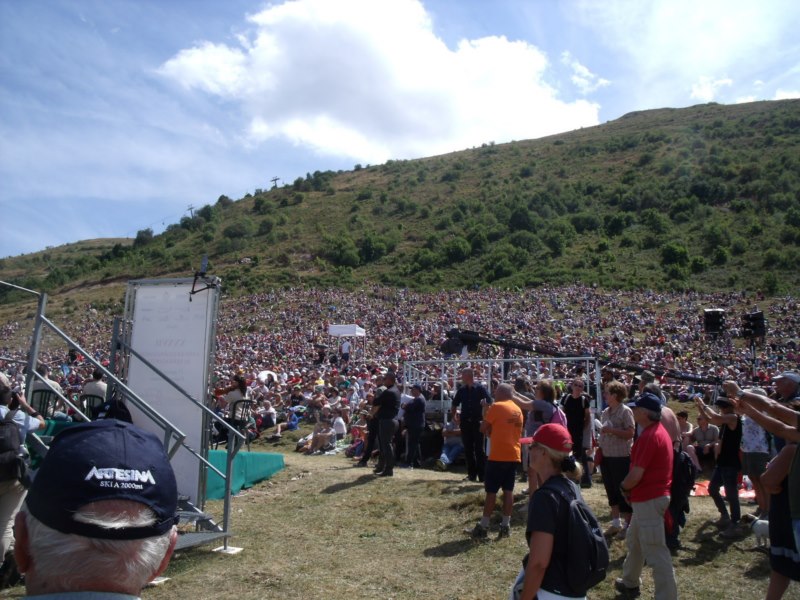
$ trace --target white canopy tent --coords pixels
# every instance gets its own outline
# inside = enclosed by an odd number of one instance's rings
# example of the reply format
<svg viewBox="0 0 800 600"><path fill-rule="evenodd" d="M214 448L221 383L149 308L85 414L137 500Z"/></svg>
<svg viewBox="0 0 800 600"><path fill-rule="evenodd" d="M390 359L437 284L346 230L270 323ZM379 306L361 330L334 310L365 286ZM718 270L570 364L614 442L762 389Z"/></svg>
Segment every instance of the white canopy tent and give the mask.
<svg viewBox="0 0 800 600"><path fill-rule="evenodd" d="M328 328L328 333L331 338L340 338L336 340L337 354L341 354L341 338L351 337L362 340L361 358L366 357L366 333L365 329L355 324L331 324ZM350 356L355 357L355 343L353 349Z"/></svg>
<svg viewBox="0 0 800 600"><path fill-rule="evenodd" d="M333 337L365 337L366 335L365 330L356 324L338 324L334 325L329 325L329 335Z"/></svg>

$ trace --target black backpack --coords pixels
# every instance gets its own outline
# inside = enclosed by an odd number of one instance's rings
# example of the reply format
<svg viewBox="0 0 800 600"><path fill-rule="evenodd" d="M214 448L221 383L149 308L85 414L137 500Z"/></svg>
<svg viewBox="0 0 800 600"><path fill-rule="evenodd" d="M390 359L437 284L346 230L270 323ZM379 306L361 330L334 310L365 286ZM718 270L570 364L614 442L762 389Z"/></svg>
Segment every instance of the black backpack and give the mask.
<svg viewBox="0 0 800 600"><path fill-rule="evenodd" d="M17 410L9 410L5 418L0 421L0 481L9 481L18 479L19 475L19 461L20 447L22 442L19 428L13 420Z"/></svg>
<svg viewBox="0 0 800 600"><path fill-rule="evenodd" d="M572 592L582 596L589 590L605 579L609 563L609 552L606 540L597 519L590 508L579 495L570 496L562 490L553 485L546 485L542 489L548 489L558 493L567 504L569 509L567 539L567 548L570 559L567 564L565 574Z"/></svg>
<svg viewBox="0 0 800 600"><path fill-rule="evenodd" d="M689 514L689 498L692 490L693 490L698 472L693 462L688 454L684 451L679 449L675 449L673 457L673 466L672 481L670 491L670 508L674 510L681 510Z"/></svg>

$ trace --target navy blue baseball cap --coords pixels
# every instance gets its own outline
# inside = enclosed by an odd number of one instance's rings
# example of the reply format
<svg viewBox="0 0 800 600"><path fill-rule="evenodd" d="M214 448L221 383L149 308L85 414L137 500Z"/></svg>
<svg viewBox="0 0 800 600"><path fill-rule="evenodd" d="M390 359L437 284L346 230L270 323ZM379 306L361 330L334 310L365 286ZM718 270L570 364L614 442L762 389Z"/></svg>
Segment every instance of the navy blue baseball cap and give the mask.
<svg viewBox="0 0 800 600"><path fill-rule="evenodd" d="M168 532L177 523L177 485L173 470L162 443L156 436L128 423L112 419L104 419L71 427L61 431L54 439L28 492L26 503L28 512L43 524L63 533L103 539L140 539L159 536ZM76 521L73 516L82 507L90 503L109 500L127 500L145 505L155 513L156 522L148 526L109 529L93 524Z"/></svg>
<svg viewBox="0 0 800 600"><path fill-rule="evenodd" d="M662 402L660 398L651 392L645 392L634 399L635 400L626 404L631 408L641 408L660 413L662 406Z"/></svg>

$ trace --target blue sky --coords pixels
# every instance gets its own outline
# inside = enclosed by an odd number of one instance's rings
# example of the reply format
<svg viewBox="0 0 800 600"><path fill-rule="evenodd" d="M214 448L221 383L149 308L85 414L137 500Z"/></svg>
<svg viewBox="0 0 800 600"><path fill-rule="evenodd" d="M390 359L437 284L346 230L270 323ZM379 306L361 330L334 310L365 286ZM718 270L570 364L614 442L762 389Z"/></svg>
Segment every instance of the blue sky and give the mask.
<svg viewBox="0 0 800 600"><path fill-rule="evenodd" d="M308 172L432 155L494 142L533 138L609 121L633 110L685 106L712 101L723 103L800 97L800 2L783 0L739 1L630 0L576 1L537 0L306 0L267 3L237 0L104 1L0 0L0 209L3 223L0 256L14 255L88 238L133 236L148 226L158 232L187 213L187 207L213 203L222 193L236 199L257 188L268 188L274 175L288 182Z"/></svg>

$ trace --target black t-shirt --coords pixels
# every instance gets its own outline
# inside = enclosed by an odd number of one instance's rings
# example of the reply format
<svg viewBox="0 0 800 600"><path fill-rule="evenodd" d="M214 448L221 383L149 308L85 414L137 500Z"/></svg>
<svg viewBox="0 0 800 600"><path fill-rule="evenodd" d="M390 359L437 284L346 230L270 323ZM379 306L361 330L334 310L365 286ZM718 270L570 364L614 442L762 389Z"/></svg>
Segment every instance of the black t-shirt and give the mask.
<svg viewBox="0 0 800 600"><path fill-rule="evenodd" d="M537 532L549 533L554 536L551 558L542 580L541 588L550 592L566 596L579 597L569 588L566 571L569 558L567 545L569 521L569 506L559 493L542 485L533 495L529 503L526 537L529 544L532 533ZM575 484L562 475L554 475L546 482L546 486L554 486L561 490L569 497L581 497L580 491Z"/></svg>
<svg viewBox="0 0 800 600"><path fill-rule="evenodd" d="M491 399L485 387L479 384L474 384L468 387L464 385L458 389L453 400L452 406L455 407L461 406L461 421L478 421L482 420L482 410L481 401L485 399L487 403L491 403Z"/></svg>
<svg viewBox="0 0 800 600"><path fill-rule="evenodd" d="M396 418L399 411L401 396L400 392L394 384L393 386L383 391L373 402L373 406L378 406L379 408L376 414L377 419L392 419Z"/></svg>
<svg viewBox="0 0 800 600"><path fill-rule="evenodd" d="M741 462L739 453L742 435L742 422L741 417L737 417L737 424L735 429L730 429L727 424L721 425L720 440L720 452L716 464L722 467L733 467L741 470Z"/></svg>
<svg viewBox="0 0 800 600"><path fill-rule="evenodd" d="M582 447L585 422L585 411L590 405L590 400L588 396L584 394L576 399L571 394L567 394L563 401L564 411L568 423L567 428L573 440L573 446L576 451Z"/></svg>

